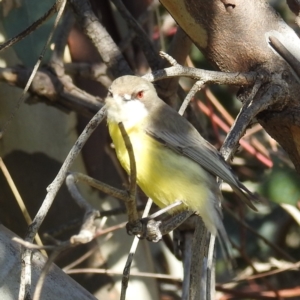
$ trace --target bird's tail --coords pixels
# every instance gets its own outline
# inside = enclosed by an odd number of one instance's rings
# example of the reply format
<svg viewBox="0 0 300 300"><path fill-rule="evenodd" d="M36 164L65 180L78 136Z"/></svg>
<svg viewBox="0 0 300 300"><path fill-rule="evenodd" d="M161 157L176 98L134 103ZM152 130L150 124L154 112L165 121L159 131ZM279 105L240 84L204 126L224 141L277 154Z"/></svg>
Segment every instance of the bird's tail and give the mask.
<svg viewBox="0 0 300 300"><path fill-rule="evenodd" d="M261 198L257 195L253 193L244 186L241 182L237 181L237 185L233 186L232 187L234 191L248 206L249 207L253 210L257 212L258 211L254 204L252 203L257 203L261 202Z"/></svg>
<svg viewBox="0 0 300 300"><path fill-rule="evenodd" d="M230 274L233 274L234 269L236 269L236 261L234 260L233 251L230 241L223 223L223 216L220 205L220 201L217 205L216 210L216 227L218 235L217 235L220 246L222 253ZM219 202L222 198L221 194L218 196L220 197Z"/></svg>
<svg viewBox="0 0 300 300"><path fill-rule="evenodd" d="M233 275L237 265L233 255L233 250L226 231L222 222L221 226L218 227L218 239L222 253L230 274Z"/></svg>

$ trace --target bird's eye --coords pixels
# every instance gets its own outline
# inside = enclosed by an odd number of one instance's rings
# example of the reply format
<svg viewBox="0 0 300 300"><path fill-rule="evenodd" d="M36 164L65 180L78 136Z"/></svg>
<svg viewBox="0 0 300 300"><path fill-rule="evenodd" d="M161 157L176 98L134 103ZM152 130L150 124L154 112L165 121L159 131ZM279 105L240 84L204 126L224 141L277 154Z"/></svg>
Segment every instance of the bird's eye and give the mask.
<svg viewBox="0 0 300 300"><path fill-rule="evenodd" d="M140 91L136 94L136 98L138 99L142 99L144 96L144 91Z"/></svg>
<svg viewBox="0 0 300 300"><path fill-rule="evenodd" d="M108 97L113 97L113 92L112 94L111 90L108 90L107 98Z"/></svg>

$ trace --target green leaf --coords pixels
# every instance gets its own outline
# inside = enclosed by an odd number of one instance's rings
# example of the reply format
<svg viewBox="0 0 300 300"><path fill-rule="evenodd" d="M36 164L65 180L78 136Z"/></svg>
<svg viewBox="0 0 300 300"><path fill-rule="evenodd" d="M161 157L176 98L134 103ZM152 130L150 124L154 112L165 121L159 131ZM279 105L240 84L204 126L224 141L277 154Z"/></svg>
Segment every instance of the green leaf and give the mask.
<svg viewBox="0 0 300 300"><path fill-rule="evenodd" d="M8 40L21 32L34 22L44 15L51 7L55 1L51 0L36 1L32 0L24 0L20 1L21 5L12 7L8 12L8 14L2 18L3 24L7 38ZM50 32L53 27L55 16L52 17L52 18L43 24L36 30L24 39L13 46L16 53L25 66L30 67L34 66L42 50L44 45L48 38ZM45 62L50 59L51 51L52 50L48 49L43 60Z"/></svg>
<svg viewBox="0 0 300 300"><path fill-rule="evenodd" d="M285 203L293 205L296 205L300 198L300 180L299 176L296 171L291 169L287 167L274 166L270 174L268 174L267 179L262 185L262 193L270 199L270 200L279 204Z"/></svg>

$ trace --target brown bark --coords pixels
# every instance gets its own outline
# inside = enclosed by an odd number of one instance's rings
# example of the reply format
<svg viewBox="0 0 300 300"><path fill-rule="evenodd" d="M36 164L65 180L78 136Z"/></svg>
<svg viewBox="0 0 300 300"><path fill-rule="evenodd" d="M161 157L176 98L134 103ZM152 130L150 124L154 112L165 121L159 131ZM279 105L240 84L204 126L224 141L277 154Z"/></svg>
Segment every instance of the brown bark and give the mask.
<svg viewBox="0 0 300 300"><path fill-rule="evenodd" d="M268 133L281 144L292 160L298 172L300 172L300 145L297 141L300 131L300 108L298 97L300 89L299 80L288 63L271 48L268 39L268 34L276 35L289 51L293 52L293 48L300 49L299 39L293 31L269 5L265 0L252 1L240 0L160 0L177 22L186 32L214 67L225 72L241 72L254 71L265 72L271 76L271 80L283 89L287 87L288 92L286 97L259 114L257 118Z"/></svg>

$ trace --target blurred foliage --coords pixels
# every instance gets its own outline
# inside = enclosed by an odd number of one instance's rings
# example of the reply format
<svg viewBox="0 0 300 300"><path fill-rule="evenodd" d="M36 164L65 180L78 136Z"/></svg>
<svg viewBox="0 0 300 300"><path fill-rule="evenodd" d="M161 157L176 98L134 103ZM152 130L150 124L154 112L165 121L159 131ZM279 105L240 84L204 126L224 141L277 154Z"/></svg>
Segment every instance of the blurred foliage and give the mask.
<svg viewBox="0 0 300 300"><path fill-rule="evenodd" d="M2 11L2 20L6 35L7 40L17 35L45 14L55 2L54 0L47 0L39 1L25 0L23 1L19 1L15 7L8 7L10 4L6 1L3 2ZM53 27L55 16L54 16L31 34L19 42L13 45L13 47L17 55L24 65L28 67L33 67L37 60L48 38L50 32ZM49 59L52 51L48 48L42 62L47 62ZM9 1L14 2L14 0Z"/></svg>
<svg viewBox="0 0 300 300"><path fill-rule="evenodd" d="M273 160L274 164L272 171L268 172L266 179L260 186L260 192L269 199L272 199L272 201L279 204L284 203L295 205L299 202L300 198L300 185L299 187L300 178L297 172L289 167L279 162L279 164L277 159Z"/></svg>

